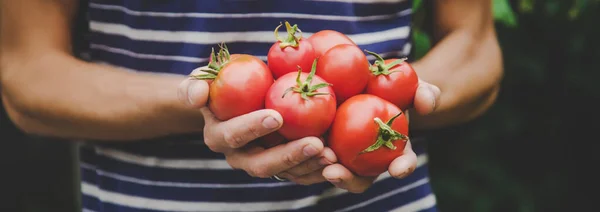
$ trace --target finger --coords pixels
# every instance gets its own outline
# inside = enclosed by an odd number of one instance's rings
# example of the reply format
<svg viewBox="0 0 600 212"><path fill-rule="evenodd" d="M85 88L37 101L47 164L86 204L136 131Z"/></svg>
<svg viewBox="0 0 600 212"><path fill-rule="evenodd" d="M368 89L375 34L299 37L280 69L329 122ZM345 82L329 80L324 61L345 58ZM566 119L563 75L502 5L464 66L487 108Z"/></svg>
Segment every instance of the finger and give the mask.
<svg viewBox="0 0 600 212"><path fill-rule="evenodd" d="M416 92L414 102L414 106L416 110L419 114L425 115L435 111L435 110L439 105L441 90L436 86L428 83L424 81L420 80L419 85Z"/></svg>
<svg viewBox="0 0 600 212"><path fill-rule="evenodd" d="M219 122L208 127L204 132L209 135L205 137L207 145L211 145L217 147L234 149L244 146L249 142L275 131L280 127L283 121L281 115L274 110L266 109L256 111L240 116L228 120L223 122ZM203 112L210 118L215 119L214 117L210 117L212 113L204 110Z"/></svg>
<svg viewBox="0 0 600 212"><path fill-rule="evenodd" d="M347 190L352 193L361 193L367 190L371 185L375 179L375 177L361 177L355 175L341 164L334 164L326 167L323 171L323 175L326 179L337 187Z"/></svg>
<svg viewBox="0 0 600 212"><path fill-rule="evenodd" d="M256 151L253 149L264 149L261 147L251 147L249 150L242 149L229 153L227 158L228 162L233 168L237 168L245 170L249 174L254 177L267 178L296 166L320 154L324 148L322 143L318 138L312 137L309 137L297 140L270 148L263 151Z"/></svg>
<svg viewBox="0 0 600 212"><path fill-rule="evenodd" d="M330 165L336 162L336 158L335 155L331 149L325 146L321 154L287 170L281 174L277 175L286 178L289 176L295 177L305 175L311 173L315 171L323 168L328 165Z"/></svg>
<svg viewBox="0 0 600 212"><path fill-rule="evenodd" d="M388 171L389 171L390 175L396 178L400 179L405 177L413 173L416 168L417 162L417 158L416 154L412 149L410 141L406 144L406 146L404 150L403 155L393 160L389 167Z"/></svg>
<svg viewBox="0 0 600 212"><path fill-rule="evenodd" d="M200 80L195 80L188 78L182 81L179 85L177 90L179 100L185 105L189 106L193 108L199 108L205 106L208 100L209 88L208 83L204 81Z"/></svg>
<svg viewBox="0 0 600 212"><path fill-rule="evenodd" d="M297 177L292 177L288 178L281 176L284 178L301 185L310 185L327 181L323 176L322 174L323 168L317 170L307 174Z"/></svg>
<svg viewBox="0 0 600 212"><path fill-rule="evenodd" d="M202 70L207 69L208 69L208 66L201 66L203 67L199 67L193 70L190 74L190 75L194 75L204 74L208 73Z"/></svg>

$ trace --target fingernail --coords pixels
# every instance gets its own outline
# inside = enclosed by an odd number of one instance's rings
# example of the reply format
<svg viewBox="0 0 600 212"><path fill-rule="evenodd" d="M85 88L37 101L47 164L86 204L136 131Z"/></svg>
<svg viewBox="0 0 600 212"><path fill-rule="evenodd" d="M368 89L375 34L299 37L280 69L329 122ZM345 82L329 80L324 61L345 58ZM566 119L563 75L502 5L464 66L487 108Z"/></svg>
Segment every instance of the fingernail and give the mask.
<svg viewBox="0 0 600 212"><path fill-rule="evenodd" d="M318 150L311 145L308 145L303 148L303 152L305 156L310 157L318 154Z"/></svg>
<svg viewBox="0 0 600 212"><path fill-rule="evenodd" d="M193 82L188 88L188 103L191 105L195 105L195 98L196 100L202 91L201 86L201 82L197 81L199 82Z"/></svg>
<svg viewBox="0 0 600 212"><path fill-rule="evenodd" d="M279 125L279 123L274 117L270 116L266 118L265 118L262 123L263 126L268 129L273 129L278 127Z"/></svg>
<svg viewBox="0 0 600 212"><path fill-rule="evenodd" d="M433 112L433 111L435 108L436 103L434 94L430 86L423 86L418 88L422 94L424 96L422 97L428 100L426 101L431 101L432 106L431 111L428 112Z"/></svg>
<svg viewBox="0 0 600 212"><path fill-rule="evenodd" d="M320 159L318 163L321 165L329 165L332 163L330 162L325 158L324 157Z"/></svg>
<svg viewBox="0 0 600 212"><path fill-rule="evenodd" d="M438 105L437 106L437 101L441 92L436 86L431 85L427 87L429 88L428 89L431 93L432 102L433 102L432 108L435 112L435 110Z"/></svg>

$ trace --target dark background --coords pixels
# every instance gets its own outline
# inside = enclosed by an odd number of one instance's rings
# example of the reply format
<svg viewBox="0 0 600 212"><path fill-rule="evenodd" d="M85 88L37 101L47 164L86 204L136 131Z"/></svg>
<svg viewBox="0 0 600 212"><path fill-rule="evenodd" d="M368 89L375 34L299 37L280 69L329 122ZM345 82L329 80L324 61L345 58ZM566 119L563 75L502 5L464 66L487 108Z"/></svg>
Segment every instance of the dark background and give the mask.
<svg viewBox="0 0 600 212"><path fill-rule="evenodd" d="M440 210L448 211L586 211L594 208L597 175L591 174L598 165L597 143L600 142L598 118L600 89L600 0L494 0L494 13L497 24L497 31L503 52L505 72L501 93L496 104L483 116L469 124L431 132L429 145L432 182L437 193ZM75 147L67 142L26 137L19 133L6 118L6 114L2 113L0 127L3 146L0 152L2 163L0 195L1 211L56 211L65 212L78 211L79 206L75 156ZM431 43L427 36L431 4L415 1L415 28L414 37L417 57L426 53Z"/></svg>

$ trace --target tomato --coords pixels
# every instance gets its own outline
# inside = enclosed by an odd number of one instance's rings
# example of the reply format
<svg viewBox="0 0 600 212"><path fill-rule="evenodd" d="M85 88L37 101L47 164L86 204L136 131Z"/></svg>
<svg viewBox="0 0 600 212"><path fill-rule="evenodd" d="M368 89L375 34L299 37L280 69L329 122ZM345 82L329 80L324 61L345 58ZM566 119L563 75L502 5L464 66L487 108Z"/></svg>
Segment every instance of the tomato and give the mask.
<svg viewBox="0 0 600 212"><path fill-rule="evenodd" d="M365 54L357 46L348 44L342 44L334 47L329 50L319 59L319 63L317 67L316 75L320 76L326 81L332 84L339 105L341 103L346 99L358 94L362 92L366 86L370 75L369 63Z"/></svg>
<svg viewBox="0 0 600 212"><path fill-rule="evenodd" d="M276 110L282 115L283 121L283 126L277 131L288 140L294 140L309 136L321 136L326 132L333 121L336 111L336 100L334 91L326 81L315 75L316 69L317 59L315 59L310 73L305 73L299 68L297 73L288 73L276 80L268 91L265 104L266 108Z"/></svg>
<svg viewBox="0 0 600 212"><path fill-rule="evenodd" d="M318 32L317 32L310 36L308 40L312 45L314 49L316 57L321 57L326 52L333 47L341 44L345 44L356 45L355 42L345 35L339 32L332 30L323 30Z"/></svg>
<svg viewBox="0 0 600 212"><path fill-rule="evenodd" d="M327 140L327 145L333 150L341 164L356 174L362 176L376 176L388 170L389 166L394 159L402 155L408 138L408 120L399 108L393 104L379 97L369 94L360 94L350 98L338 107L335 119L331 127Z"/></svg>
<svg viewBox="0 0 600 212"><path fill-rule="evenodd" d="M292 26L286 21L285 23L288 35L286 39L281 39L278 35L278 30L281 25L278 26L275 30L275 36L277 40L271 47L267 55L267 59L269 68L273 74L274 80L285 74L296 71L299 65L304 72L309 72L313 61L316 57L312 45L302 37L301 31L299 30L297 25ZM300 32L300 35L297 37L295 32Z"/></svg>
<svg viewBox="0 0 600 212"><path fill-rule="evenodd" d="M405 62L406 58L400 59L390 59L384 60L382 57L375 53L367 51L369 54L374 55L376 59L371 68L371 74L367 85L365 93L372 94L391 102L403 110L405 110L412 107L419 81L418 77L415 71L409 63Z"/></svg>
<svg viewBox="0 0 600 212"><path fill-rule="evenodd" d="M213 80L209 88L209 99L208 106L217 118L224 121L234 117L249 113L258 110L263 109L265 100L266 93L274 81L272 74L265 63L258 58L251 55L243 54L239 54L233 59L231 59L226 47L222 46L221 52L208 67L207 74L203 74L196 76L192 76L196 79L207 80Z"/></svg>

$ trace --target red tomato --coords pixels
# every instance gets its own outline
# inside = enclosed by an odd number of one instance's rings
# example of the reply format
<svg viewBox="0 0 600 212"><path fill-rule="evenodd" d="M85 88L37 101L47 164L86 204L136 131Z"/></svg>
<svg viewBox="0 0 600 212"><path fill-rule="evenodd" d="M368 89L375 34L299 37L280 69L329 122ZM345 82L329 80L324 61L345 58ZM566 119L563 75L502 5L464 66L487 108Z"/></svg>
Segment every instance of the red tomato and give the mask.
<svg viewBox="0 0 600 212"><path fill-rule="evenodd" d="M281 39L278 35L278 30L281 25L278 26L275 30L275 36L278 41L273 44L270 49L267 56L268 65L275 80L285 74L296 71L299 65L304 72L309 72L313 61L316 57L312 45L302 37L301 31L299 30L297 25L292 26L286 21L285 23L288 35L286 39ZM297 37L295 32L300 32L300 35Z"/></svg>
<svg viewBox="0 0 600 212"><path fill-rule="evenodd" d="M346 99L361 93L367 85L370 73L369 66L370 66L366 56L357 46L348 44L341 44L332 48L323 55L319 60L316 74L328 82L331 83L337 98L338 105Z"/></svg>
<svg viewBox="0 0 600 212"><path fill-rule="evenodd" d="M388 170L389 166L394 159L402 155L408 138L408 120L397 106L379 97L369 94L361 94L352 97L339 106L335 119L331 127L327 141L328 146L333 150L341 164L356 174L362 176L376 176Z"/></svg>
<svg viewBox="0 0 600 212"><path fill-rule="evenodd" d="M253 56L244 54L240 54L235 60L231 60L224 64L218 72L216 77L210 85L209 100L209 108L219 120L225 120L258 110L263 109L265 100L266 93L274 81L272 75L267 66L263 61Z"/></svg>
<svg viewBox="0 0 600 212"><path fill-rule="evenodd" d="M317 59L315 59L310 73L308 74L299 69L297 73L289 73L277 79L268 91L265 105L267 109L273 109L279 112L283 118L283 126L277 131L288 140L294 140L309 136L320 136L325 133L333 121L336 111L336 106L335 93L328 83L320 77L315 75Z"/></svg>
<svg viewBox="0 0 600 212"><path fill-rule="evenodd" d="M316 57L320 57L326 53L327 51L335 46L342 44L347 44L356 45L355 42L345 35L339 32L331 30L324 30L317 32L310 36L308 40L312 45L314 49Z"/></svg>
<svg viewBox="0 0 600 212"><path fill-rule="evenodd" d="M375 53L367 51L369 54L373 55L377 58L371 68L371 74L367 85L365 93L372 94L391 102L403 110L405 110L412 107L418 84L418 77L412 66L403 59L389 59L385 60Z"/></svg>

